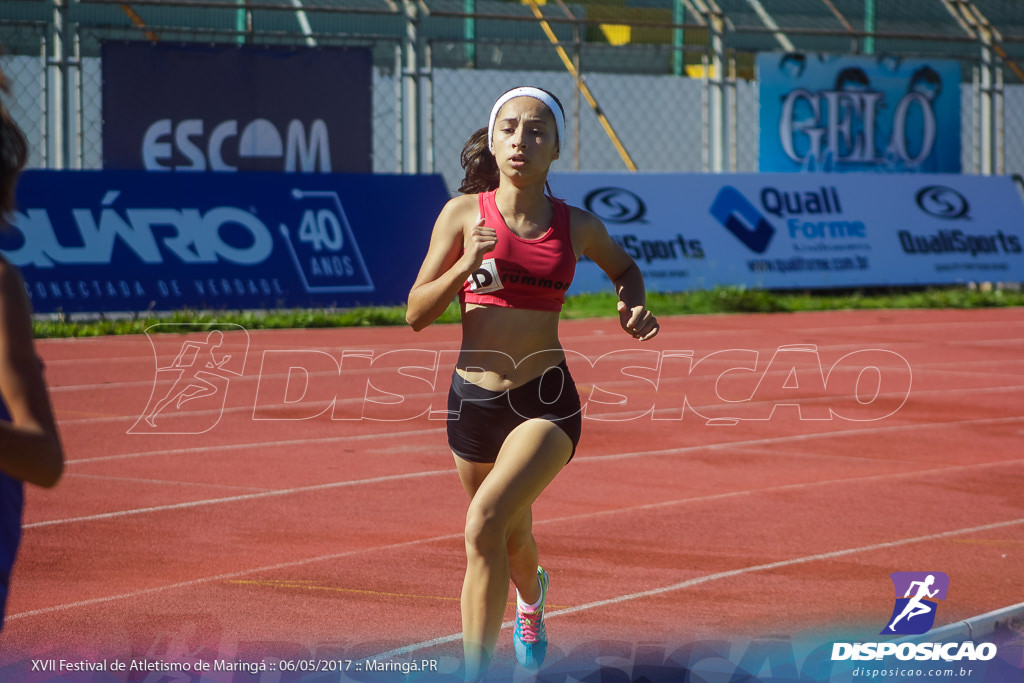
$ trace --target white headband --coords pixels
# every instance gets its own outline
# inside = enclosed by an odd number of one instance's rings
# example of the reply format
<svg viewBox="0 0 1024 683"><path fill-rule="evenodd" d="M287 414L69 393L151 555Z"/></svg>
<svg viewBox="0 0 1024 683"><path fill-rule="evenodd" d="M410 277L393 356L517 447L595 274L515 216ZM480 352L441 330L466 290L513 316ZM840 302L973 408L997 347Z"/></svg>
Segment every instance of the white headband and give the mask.
<svg viewBox="0 0 1024 683"><path fill-rule="evenodd" d="M524 96L531 97L540 101L551 111L555 121L559 145L563 144L564 138L564 114L561 108L550 94L540 89L528 86L513 89L505 93L496 101L491 110L488 127L488 143L489 149L493 154L493 131L497 115L502 106L511 99Z"/></svg>

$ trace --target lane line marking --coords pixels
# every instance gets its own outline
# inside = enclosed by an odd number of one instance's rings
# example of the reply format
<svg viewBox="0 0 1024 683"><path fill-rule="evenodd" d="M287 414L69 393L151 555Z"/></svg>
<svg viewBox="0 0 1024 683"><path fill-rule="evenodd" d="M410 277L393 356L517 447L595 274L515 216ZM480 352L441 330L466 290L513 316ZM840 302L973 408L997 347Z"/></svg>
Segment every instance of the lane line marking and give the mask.
<svg viewBox="0 0 1024 683"><path fill-rule="evenodd" d="M766 571L857 554L946 538L969 533L975 533L1024 524L1024 518L1018 519L885 542L812 555L710 574L670 585L583 604L546 613L545 618L565 616L651 597L655 597L714 581L732 578L752 573ZM383 660L397 657L428 648L462 640L462 632L413 644L378 654L371 657ZM511 628L515 622L507 621L502 624L502 629Z"/></svg>
<svg viewBox="0 0 1024 683"><path fill-rule="evenodd" d="M389 475L360 480L342 481L241 495L103 513L59 520L50 520L24 524L24 529L117 518L153 512L159 512L288 495L320 491L346 487L451 474L453 470L445 469ZM588 456L579 458L579 464L645 457L655 457L700 451L747 447L833 437L906 430L931 429L948 426L1010 423L1024 420L1023 416L1008 418L988 418L931 424L914 424L835 432L794 435L723 443L719 442L704 445L684 446L675 448ZM221 448L252 447L252 444L227 446ZM345 437L323 439L324 441L345 440ZM190 451L206 451L211 449L179 449ZM308 440L297 440L300 445ZM964 466L977 467L978 463ZM1008 461L997 461L998 465Z"/></svg>
<svg viewBox="0 0 1024 683"><path fill-rule="evenodd" d="M377 552L387 552L430 543L452 541L464 538L464 532L460 532L385 545L364 548L247 569L232 573L200 578L173 584L43 608L8 616L14 618L33 616L125 599L130 599L164 591L235 579L259 573L294 568L310 564ZM535 525L550 525L589 519L596 517L626 514L658 508L720 500L736 497L814 487L829 484L848 485L852 483L893 476L909 476L915 474L940 473L950 470L976 468L980 465L962 465L894 475L871 475L864 477L792 484L753 490L737 491L698 497L693 497L607 510L596 511L534 521ZM977 529L997 528L1024 522L1022 519L976 527L918 537L926 539L971 532ZM1007 463L987 463L996 466ZM863 546L870 549L876 546Z"/></svg>
<svg viewBox="0 0 1024 683"><path fill-rule="evenodd" d="M202 447L186 447L145 451L67 460L68 465L109 461L145 457L156 455L175 455L205 453L212 451L247 450L263 447L275 448L280 447L299 446L317 443L325 444L343 442L370 440L377 440L387 437L403 437L422 436L444 432L446 428L442 426L437 428L402 431L392 430L388 432L299 439L224 444Z"/></svg>
<svg viewBox="0 0 1024 683"><path fill-rule="evenodd" d="M371 485L400 480L423 478L442 475L453 475L450 469L382 476L359 480L353 480L247 494L164 505L139 508L54 520L43 521L24 524L22 529L29 529L92 521L115 519L150 513L181 510L220 504L248 501L302 493L317 492L356 486Z"/></svg>

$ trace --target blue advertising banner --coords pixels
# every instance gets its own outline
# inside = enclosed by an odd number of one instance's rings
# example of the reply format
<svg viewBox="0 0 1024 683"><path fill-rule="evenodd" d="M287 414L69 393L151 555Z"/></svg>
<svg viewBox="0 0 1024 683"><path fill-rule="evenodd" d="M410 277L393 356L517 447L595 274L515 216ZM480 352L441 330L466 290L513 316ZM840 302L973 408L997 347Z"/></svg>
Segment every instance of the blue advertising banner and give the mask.
<svg viewBox="0 0 1024 683"><path fill-rule="evenodd" d="M1024 282L1024 201L1013 179L1005 176L840 174L573 174L553 174L550 184L556 195L601 217L613 238L639 263L649 290L683 291L729 285L774 289L928 285L986 281ZM580 262L569 294L612 290L607 277L593 262Z"/></svg>
<svg viewBox="0 0 1024 683"><path fill-rule="evenodd" d="M449 197L441 176L255 173L241 174L205 173L158 174L141 171L27 171L18 183L18 210L12 216L13 229L0 234L0 250L22 271L36 313L169 310L184 308L240 309L292 307L337 307L403 304L427 248L434 219Z"/></svg>
<svg viewBox="0 0 1024 683"><path fill-rule="evenodd" d="M954 61L785 53L760 53L757 60L760 112L759 171L766 172L825 171L956 173L961 172L960 65Z"/></svg>
<svg viewBox="0 0 1024 683"><path fill-rule="evenodd" d="M125 42L102 45L103 161L105 169L142 169L156 171L232 171L371 172L372 96L371 54L368 48L316 48L242 45L238 46Z"/></svg>

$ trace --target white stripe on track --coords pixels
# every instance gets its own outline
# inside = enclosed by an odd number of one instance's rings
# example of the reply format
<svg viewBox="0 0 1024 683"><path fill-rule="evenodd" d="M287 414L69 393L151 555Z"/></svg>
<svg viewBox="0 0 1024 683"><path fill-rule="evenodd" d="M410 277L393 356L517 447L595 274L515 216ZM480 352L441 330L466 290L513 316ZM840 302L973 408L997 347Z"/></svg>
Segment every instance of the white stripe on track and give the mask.
<svg viewBox="0 0 1024 683"><path fill-rule="evenodd" d="M182 449L167 449L67 460L68 465L147 456L199 452L210 450L209 448L194 447ZM325 437L309 440L310 443L324 443L351 439L358 440L394 437L403 437L407 435L422 435L442 431L444 426L436 429L401 431L388 430L384 432L351 436ZM1001 387L986 387L958 390L957 394L986 394L1011 393L1017 391L1024 391L1024 384ZM288 441L235 444L215 447L228 449L235 448L256 448L265 446L298 445L307 442L304 440L286 440ZM584 419L602 421L613 421L622 416L635 413L635 410L626 412L605 412L596 417ZM120 420L135 420L139 418L88 418L84 420L75 420L59 422L60 427L73 422ZM916 392L912 395L916 398L928 395L949 395L949 390L929 390ZM743 405L752 406L767 404L776 404L775 400L750 401ZM831 401L833 397L823 397L814 399L806 399L805 403L817 403ZM698 412L705 409L721 407L718 405L711 406L698 406L692 409ZM248 407L227 409L223 412L248 411ZM196 411L188 415L198 415L218 411ZM382 422L382 424L393 425L397 422L408 422L412 420ZM898 395L879 395L879 398L890 398ZM683 421L679 420L658 420L667 423ZM646 414L635 419L652 419ZM420 394L411 398L421 398L429 394ZM302 421L282 420L279 422L300 422ZM422 421L422 417L414 421Z"/></svg>
<svg viewBox="0 0 1024 683"><path fill-rule="evenodd" d="M275 490L264 487L248 486L235 486L224 484L175 480L142 478L111 475L99 475L79 473L65 473L65 477L118 482L122 484L131 483L165 485L179 487L212 488L222 490L229 489L252 492L266 492Z"/></svg>
<svg viewBox="0 0 1024 683"><path fill-rule="evenodd" d="M33 610L8 617L13 618L39 615L123 599L129 599L163 591L194 586L263 572L296 567L366 553L382 552L436 542L455 540L464 537L463 532L366 548L248 569L233 573L200 578L174 584ZM666 507L712 501L742 496L810 488L823 485L836 484L847 486L852 483L889 478L917 476L933 473L942 473L951 470L990 467L1021 462L1011 461L935 468L895 474L889 474L782 485L760 489L738 491L665 501L615 509L596 511L534 521L535 526L549 525ZM922 539L969 532L974 528L922 537ZM1005 523L995 523L997 527L1023 522L1023 519ZM460 633L448 639L462 638ZM891 546L901 542L888 542Z"/></svg>
<svg viewBox="0 0 1024 683"><path fill-rule="evenodd" d="M73 385L51 385L48 390L54 394L84 391L93 394L98 391L119 391L129 387L153 387L154 378ZM307 373L310 378L324 377L335 378L349 374L355 375L386 374L394 371L400 366L386 366L376 368L352 370L337 372L322 371ZM994 360L973 360L968 362L940 361L919 363L914 366L917 370L939 368L945 365L954 365L960 369L974 364L992 364ZM239 385L263 379L287 379L286 373L271 373L264 375L257 373L231 379L233 385ZM826 351L838 353L845 350L860 350L865 348L865 344L838 344L814 345L819 352ZM778 350L770 348L755 349L759 359L770 358ZM714 374L706 373L700 375L689 375L677 379L690 380L700 377L718 377ZM583 354L592 360L606 354ZM570 364L574 353L571 349L567 349ZM432 368L437 373L445 372L446 368ZM1001 342L1004 348L1007 340L993 340ZM914 342L923 346L927 343L922 341ZM1009 363L1016 362L1011 360L1003 360ZM680 350L670 350L676 354ZM433 352L438 352L431 349L424 349ZM170 380L163 384L170 385ZM442 378L447 381L447 376Z"/></svg>
<svg viewBox="0 0 1024 683"><path fill-rule="evenodd" d="M174 455L204 453L211 451L249 449L268 447L272 448L305 445L317 443L323 444L330 443L369 440L378 440L382 438L422 436L443 432L446 428L442 426L437 428L403 431L394 430L386 432L358 435L346 435L331 437L319 437L300 439L225 444L203 447L188 447L137 452L68 460L66 464L71 465L144 457L155 455Z"/></svg>
<svg viewBox="0 0 1024 683"><path fill-rule="evenodd" d="M1024 518L1017 519L920 536L834 551L720 572L691 579L670 585L596 601L545 613L546 619L617 605L627 602L658 596L714 581L732 578L752 573L776 569L917 543L975 533L1024 524ZM425 641L375 655L371 659L385 660L402 656L424 649L462 640L462 632ZM515 622L509 621L502 624L503 629L512 627Z"/></svg>
<svg viewBox="0 0 1024 683"><path fill-rule="evenodd" d="M935 423L918 423L878 427L871 429L857 429L828 432L820 432L729 442L718 441L713 443L664 449L655 451L651 450L601 455L590 455L580 458L580 462L599 461L676 454L700 450L716 450L750 446L756 446L797 441L807 441L815 439L861 435L872 433L926 429L938 429L949 426L993 424L1003 424L1024 421L1024 415L998 418L983 418Z"/></svg>
<svg viewBox="0 0 1024 683"><path fill-rule="evenodd" d="M1024 416L1005 418L988 418L931 424L914 424L798 435L689 446L653 451L641 451L582 457L577 461L581 464L652 456L675 455L703 450L737 448L842 436L861 435L875 432L941 428L949 426L1007 423L1024 420ZM158 512L287 495L389 481L397 481L452 473L448 469L400 474L362 480L337 482L234 496L120 511L60 520L53 520L24 524L23 529L121 517L153 512ZM328 437L323 439L297 440L290 442L277 442L264 445L301 444L305 443L350 440L354 437ZM191 448L187 449L174 449L169 452L207 452L209 448ZM250 448L260 444L218 446L223 449ZM101 459L113 459L126 456L109 456ZM365 438L376 438L367 434ZM438 430L425 430L431 433Z"/></svg>
<svg viewBox="0 0 1024 683"><path fill-rule="evenodd" d="M52 520L24 524L22 528L28 529L83 522L113 519L148 513L187 509L219 504L247 501L303 493L317 492L354 486L369 485L399 480L413 479L452 474L452 469L439 470L393 475L292 488L180 503L88 515L80 517Z"/></svg>
<svg viewBox="0 0 1024 683"><path fill-rule="evenodd" d="M228 573L134 591L58 605L7 615L7 620L37 616L79 608L150 595L176 589L189 588L210 583L235 579L261 572L288 569L311 563L338 559L366 552L367 549L358 549L313 558L309 558ZM421 543L448 540L454 537L462 537L463 533L426 539L419 539L377 547L372 550L390 551Z"/></svg>

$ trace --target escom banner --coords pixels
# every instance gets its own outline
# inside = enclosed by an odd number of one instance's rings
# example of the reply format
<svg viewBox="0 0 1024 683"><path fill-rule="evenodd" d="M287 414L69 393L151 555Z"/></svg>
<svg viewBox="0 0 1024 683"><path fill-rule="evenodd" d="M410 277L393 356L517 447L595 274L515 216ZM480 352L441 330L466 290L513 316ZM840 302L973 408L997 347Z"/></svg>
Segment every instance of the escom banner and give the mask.
<svg viewBox="0 0 1024 683"><path fill-rule="evenodd" d="M103 160L105 169L193 172L216 171L370 172L372 168L372 57L370 48L248 45L177 44L138 42L109 42L102 45Z"/></svg>
<svg viewBox="0 0 1024 683"><path fill-rule="evenodd" d="M948 284L977 281L1024 281L1024 200L1010 177L900 174L747 174L725 175L673 174L554 174L551 183L554 194L601 217L614 239L639 263L650 289L677 291L735 285L775 289ZM570 293L608 291L610 282L594 263L581 261Z"/></svg>
<svg viewBox="0 0 1024 683"><path fill-rule="evenodd" d="M428 243L433 220L449 196L441 177L355 174L220 173L158 174L140 171L28 171L18 185L18 209L11 218L13 230L0 233L0 249L22 272L36 312L76 312L173 310L185 307L217 308L334 307L404 303Z"/></svg>

